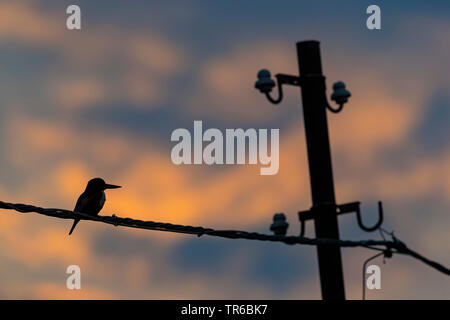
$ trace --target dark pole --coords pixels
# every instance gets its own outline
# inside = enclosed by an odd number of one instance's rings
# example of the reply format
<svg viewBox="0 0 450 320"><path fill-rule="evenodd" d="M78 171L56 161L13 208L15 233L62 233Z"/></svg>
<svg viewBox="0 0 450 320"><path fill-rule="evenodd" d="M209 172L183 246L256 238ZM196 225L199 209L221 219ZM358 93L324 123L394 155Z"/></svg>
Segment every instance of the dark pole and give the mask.
<svg viewBox="0 0 450 320"><path fill-rule="evenodd" d="M301 91L302 95L304 122L306 138L313 208L316 212L315 221L315 235L319 238L339 239L338 224L335 206L335 198L330 149L326 112L326 106L325 79L322 73L319 42L315 41L303 41L297 43L297 48L300 76L302 80ZM345 293L340 247L335 246L317 246L322 296L323 300L345 300Z"/></svg>

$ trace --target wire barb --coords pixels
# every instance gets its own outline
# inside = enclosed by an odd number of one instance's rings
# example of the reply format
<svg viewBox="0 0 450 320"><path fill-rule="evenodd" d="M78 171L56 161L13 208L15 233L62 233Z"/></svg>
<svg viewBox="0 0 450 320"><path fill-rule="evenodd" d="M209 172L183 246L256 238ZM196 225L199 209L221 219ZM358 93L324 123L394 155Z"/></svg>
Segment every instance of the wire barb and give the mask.
<svg viewBox="0 0 450 320"><path fill-rule="evenodd" d="M32 212L48 216L64 219L73 219L78 218L82 220L89 220L106 223L111 225L168 232L173 232L200 236L205 235L220 237L231 239L241 239L265 241L280 242L291 245L298 244L316 246L362 247L373 250L382 251L384 254L388 249L391 254L396 253L408 255L417 259L439 271L450 276L450 270L444 266L438 263L428 259L410 249L401 241L391 234L392 240L362 240L358 241L329 239L323 238L309 238L301 236L267 235L259 233L234 230L217 230L208 228L149 221L145 221L129 218L122 218L115 215L111 216L93 216L83 213L63 209L45 208L24 204L16 204L0 201L0 209L8 209L23 213L27 213Z"/></svg>

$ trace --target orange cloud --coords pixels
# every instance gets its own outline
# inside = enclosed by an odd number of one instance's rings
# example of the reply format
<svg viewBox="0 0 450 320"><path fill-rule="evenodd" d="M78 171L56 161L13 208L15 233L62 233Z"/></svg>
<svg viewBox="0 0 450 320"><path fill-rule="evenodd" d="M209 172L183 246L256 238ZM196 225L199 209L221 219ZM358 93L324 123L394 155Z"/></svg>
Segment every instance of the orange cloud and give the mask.
<svg viewBox="0 0 450 320"><path fill-rule="evenodd" d="M163 99L170 90L165 83L173 76L181 72L187 63L188 55L186 48L181 48L176 44L159 35L155 30L148 30L131 36L127 32L110 26L100 25L91 25L88 32L71 32L65 29L64 19L65 15L58 13L47 8L40 10L36 2L12 2L0 4L0 37L33 46L37 48L49 48L59 54L67 63L65 71L61 74L57 72L42 76L44 83L46 82L47 94L58 108L77 108L104 104L115 99L126 99L140 106L151 107ZM103 79L101 75L110 69L123 63L128 66L123 72L123 77L116 79ZM114 37L109 36L114 33Z"/></svg>
<svg viewBox="0 0 450 320"><path fill-rule="evenodd" d="M105 84L98 80L96 80L92 77L73 79L69 76L62 81L56 81L49 86L48 90L54 94L55 100L55 104L63 108L68 108L72 109L90 106L101 103L107 99L107 89Z"/></svg>
<svg viewBox="0 0 450 320"><path fill-rule="evenodd" d="M280 169L278 175L261 177L256 166L213 167L176 166L170 162L170 153L151 140L144 142L113 129L81 129L66 121L41 120L18 113L9 116L3 137L6 145L5 158L16 173L26 177L17 189L9 188L6 179L0 187L1 200L30 202L42 206L59 206L71 209L88 179L94 176L108 177L114 183L123 185L123 189L109 193L103 213L152 220L209 226L217 228L251 229L258 225L270 225L273 212L285 212L291 225L290 233L297 233L296 211L310 207L309 181L305 143L300 122L281 128ZM71 221L5 211L0 216L1 252L14 263L0 267L0 273L9 275L15 264L29 266L41 274L50 262L62 267L74 263L86 268L98 286L83 285L82 291L68 291L64 285L36 279L21 287L19 276L6 282L9 296L63 299L134 297L143 298L236 298L236 291L241 298L274 297L274 293L263 284L245 283L241 270L249 258L238 256L230 264L229 273L216 280L199 273L185 275L170 265L164 254L169 255L177 242L187 240L190 236L116 228L117 231L151 239L155 246L168 250L149 262L138 254L128 260L120 257L100 257L95 254L96 235L110 227L91 222L82 223L72 238L67 236ZM345 160L367 172L363 177L341 176L337 183L337 195L350 201L375 195L384 200L395 201L435 195L450 202L450 155L418 159L409 168L394 170L384 163L373 160L388 147L403 146L421 115L427 89L420 71L406 71L409 79L391 78L393 64L368 68L361 57L360 69L354 69L354 56L340 57L328 53L326 74L333 80L338 75L346 80L353 96L341 115L329 115L332 149L345 154ZM184 49L150 31L133 36L107 26L94 26L89 32L73 35L72 41L64 41L65 34L60 19L22 4L0 4L0 36L40 47L51 48L63 55L70 74L53 74L46 78L48 95L58 108L71 108L70 113L93 104L124 99L147 107L168 97L168 80L186 67L188 56ZM200 67L198 84L189 102L190 112L239 125L252 121L267 121L274 118L280 109L269 104L253 87L257 71L264 67L276 72L292 73L297 71L294 47L269 41L264 43L238 44L235 49L208 60ZM446 246L435 247L434 243L445 243L448 233L442 221L431 221L416 241L436 256L446 256ZM403 287L382 297L407 297L416 274L403 272L405 263L394 266L389 280ZM319 297L316 279L293 285L292 291L280 293L284 297ZM102 72L117 63L125 63L128 67L118 79L102 79ZM286 107L292 105L298 110L298 89L286 91ZM349 287L350 297L359 297L360 283L355 282ZM360 259L348 262L359 267ZM357 267L350 272L358 274Z"/></svg>
<svg viewBox="0 0 450 320"><path fill-rule="evenodd" d="M57 20L54 17L43 11L38 11L32 2L2 2L0 5L0 37L16 40L21 40L36 45L46 45L53 44L55 39L61 37L63 28L57 24Z"/></svg>
<svg viewBox="0 0 450 320"><path fill-rule="evenodd" d="M224 120L232 120L234 125L239 125L248 121L266 121L274 116L279 110L268 103L264 97L253 88L257 72L264 67L277 73L288 72L292 70L297 70L295 52L278 43L269 42L267 43L248 44L244 46L238 46L234 49L204 63L200 70L199 79L197 87L189 101L190 111L203 117L212 117ZM287 97L291 96L288 92Z"/></svg>
<svg viewBox="0 0 450 320"><path fill-rule="evenodd" d="M104 289L90 286L84 287L82 283L81 289L77 290L70 290L65 287L65 283L60 284L50 283L38 283L33 287L32 291L33 299L46 300L46 299L69 300L82 300L91 299L100 300L113 299L117 299L117 295L111 292Z"/></svg>

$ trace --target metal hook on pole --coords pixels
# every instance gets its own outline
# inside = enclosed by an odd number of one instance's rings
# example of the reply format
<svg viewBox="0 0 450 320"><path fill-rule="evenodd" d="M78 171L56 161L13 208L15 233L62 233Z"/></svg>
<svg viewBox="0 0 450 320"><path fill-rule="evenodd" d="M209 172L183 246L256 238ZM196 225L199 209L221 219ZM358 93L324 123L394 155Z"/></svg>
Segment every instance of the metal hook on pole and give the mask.
<svg viewBox="0 0 450 320"><path fill-rule="evenodd" d="M281 78L277 77L278 96L278 98L277 99L273 99L270 94L270 92L265 92L266 97L270 102L274 104L278 104L282 101L283 97L283 93L282 84L280 83L280 79Z"/></svg>
<svg viewBox="0 0 450 320"><path fill-rule="evenodd" d="M361 213L359 207L358 208L356 211L357 219L358 224L360 228L367 232L371 232L376 230L380 227L383 222L383 210L382 203L380 200L378 203L378 221L374 226L370 227L365 226L362 221Z"/></svg>
<svg viewBox="0 0 450 320"><path fill-rule="evenodd" d="M355 212L356 214L358 225L361 229L367 232L371 232L376 230L380 227L383 222L383 210L382 203L380 200L378 203L378 219L377 223L373 226L370 227L363 225L360 207L360 202L354 202L338 205L334 205L336 209L336 214L338 215ZM304 222L315 218L317 214L317 210L320 210L320 207L324 207L323 206L313 206L310 210L302 211L298 212L298 216L300 221L300 237L304 237L306 227Z"/></svg>

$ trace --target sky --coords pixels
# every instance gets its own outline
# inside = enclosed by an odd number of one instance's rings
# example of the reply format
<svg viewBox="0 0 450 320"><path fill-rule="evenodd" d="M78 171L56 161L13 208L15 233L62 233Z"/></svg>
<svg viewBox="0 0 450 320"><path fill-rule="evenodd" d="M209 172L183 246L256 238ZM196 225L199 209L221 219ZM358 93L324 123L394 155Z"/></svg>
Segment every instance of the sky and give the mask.
<svg viewBox="0 0 450 320"><path fill-rule="evenodd" d="M295 44L299 41L315 39L321 42L322 63L329 95L334 82L343 80L353 95L340 114L327 113L337 203L361 201L363 220L368 226L376 222L376 201L383 201L385 212L384 229L391 230L413 249L449 267L450 263L450 92L450 3L442 1L344 1L246 1L75 1L81 8L82 30L66 30L66 7L75 2L62 0L0 1L0 200L71 210L90 177L100 177L123 188L109 191L101 214L222 229L235 229L268 233L274 212L284 212L290 225L288 235L299 234L297 211L310 209L311 200L305 139L299 89L286 87L284 102L274 107L254 87L257 71L265 67L273 73L298 74ZM315 247L194 236L124 228L82 221L71 236L67 236L72 221L0 210L0 299L321 299ZM179 127L193 131L193 120L202 120L204 128L276 128L280 130L280 165L277 175L262 176L255 165L174 165L171 160L171 132ZM396 256L383 262L382 258L372 261L382 269L382 290L366 290L367 299L450 299L450 284L448 277L407 256ZM373 253L364 249L342 249L346 294L349 299L361 299L362 265ZM354 215L339 217L340 238L353 240L379 238L379 234L359 231ZM373 3L381 7L381 30L366 29L366 8ZM66 289L66 267L74 264L81 267L81 290ZM306 236L315 236L312 224L307 224Z"/></svg>

